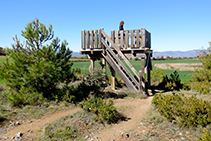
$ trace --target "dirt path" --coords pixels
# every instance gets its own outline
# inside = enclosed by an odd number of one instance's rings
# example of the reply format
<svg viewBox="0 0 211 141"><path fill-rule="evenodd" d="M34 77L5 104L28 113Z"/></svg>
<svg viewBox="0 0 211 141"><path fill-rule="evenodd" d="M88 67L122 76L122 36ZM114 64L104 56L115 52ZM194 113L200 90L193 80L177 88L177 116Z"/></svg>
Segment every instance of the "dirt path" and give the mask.
<svg viewBox="0 0 211 141"><path fill-rule="evenodd" d="M100 131L102 132L96 133L93 136L98 138L98 140L103 141L113 140L118 141L122 141L125 139L123 135L122 137L122 133L127 133L137 128L138 125L139 127L142 117L143 119L147 109L148 111L151 105L152 97L148 97L147 99L120 99L116 100L114 105L124 113L129 119L128 121L124 121L118 124L114 124L111 128ZM130 137L125 140L133 140L132 137Z"/></svg>
<svg viewBox="0 0 211 141"><path fill-rule="evenodd" d="M115 124L111 127L107 129L105 129L97 133L93 134L93 136L98 137L98 140L103 141L107 141L111 139L116 140L114 141L123 140L121 135L123 131L124 132L135 129L138 125L140 125L141 120L148 109L150 108L151 104L152 97L148 97L147 99L119 99L115 100L114 104L123 114L127 116L128 120L126 121L120 122L119 124ZM24 139L29 139L29 140L43 133L43 127L47 124L56 120L60 118L74 113L80 110L79 106L74 108L60 111L52 114L48 114L44 115L41 119L35 120L30 123L28 122L22 124L8 131L7 134L3 134L3 136L8 137L9 137L8 141L9 140L16 134L22 131ZM42 132L37 132L40 128Z"/></svg>
<svg viewBox="0 0 211 141"><path fill-rule="evenodd" d="M44 126L45 125L56 120L60 118L74 113L81 109L78 107L77 107L70 109L66 110L62 110L58 112L51 114L47 114L40 119L32 121L31 123L25 123L18 126L8 131L7 134L3 134L3 136L8 137L10 138L7 140L11 140L12 137L16 134L22 131L24 139L25 138L30 139L37 136L38 135L43 133L41 132L37 132L36 130L42 129Z"/></svg>

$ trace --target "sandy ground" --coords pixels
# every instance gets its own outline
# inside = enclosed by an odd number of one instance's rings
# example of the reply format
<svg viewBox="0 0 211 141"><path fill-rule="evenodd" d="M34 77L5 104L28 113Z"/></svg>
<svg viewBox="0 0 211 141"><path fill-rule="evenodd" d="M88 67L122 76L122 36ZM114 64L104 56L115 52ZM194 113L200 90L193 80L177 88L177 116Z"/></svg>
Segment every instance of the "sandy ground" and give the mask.
<svg viewBox="0 0 211 141"><path fill-rule="evenodd" d="M121 133L126 133L126 132L131 130L136 129L137 126L140 125L141 120L144 116L147 110L150 108L151 104L152 97L148 97L147 99L119 99L115 100L114 104L123 114L127 116L128 120L124 121L121 122L117 124L113 124L112 126L107 129L102 130L93 134L92 136L96 137L101 141L115 140L116 141L120 140L124 140L124 138ZM10 129L7 133L8 134L1 134L4 136L9 137L8 141L9 140L16 134L20 132L22 132L25 139L30 140L34 137L35 137L43 133L43 130L40 132L35 131L39 128L43 129L46 124L47 124L56 120L60 118L74 113L81 109L78 107L76 107L71 109L67 110L60 111L52 114L48 114L44 115L41 119L35 120L31 122L27 122L20 125L14 128ZM132 140L132 137L130 137L129 140Z"/></svg>
<svg viewBox="0 0 211 141"><path fill-rule="evenodd" d="M156 67L163 69L177 70L184 71L194 71L195 69L196 68L201 66L199 65L203 66L202 65L201 63L187 63L189 64L185 63L164 63L160 64L155 64L155 68Z"/></svg>

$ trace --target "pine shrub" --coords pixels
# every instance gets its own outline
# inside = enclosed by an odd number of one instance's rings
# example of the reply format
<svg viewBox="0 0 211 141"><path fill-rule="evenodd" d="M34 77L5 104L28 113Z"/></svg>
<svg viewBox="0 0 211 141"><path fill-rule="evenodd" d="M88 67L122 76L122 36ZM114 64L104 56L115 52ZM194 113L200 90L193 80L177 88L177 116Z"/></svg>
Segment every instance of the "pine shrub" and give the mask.
<svg viewBox="0 0 211 141"><path fill-rule="evenodd" d="M102 122L106 121L108 123L115 123L119 121L119 120L124 118L123 115L122 115L117 111L116 107L113 106L113 101L111 100L108 101L108 103L101 98L99 97L97 98L89 98L85 100L84 100L79 104L81 108L83 108L85 111L90 112L96 115L94 118L95 121Z"/></svg>
<svg viewBox="0 0 211 141"><path fill-rule="evenodd" d="M35 104L46 99L51 100L56 100L56 95L62 96L63 94L61 89L58 89L58 84L63 83L67 86L69 82L76 80L74 74L71 70L72 64L69 60L71 56L72 51L67 48L67 42L65 41L61 43L57 37L53 39L54 33L52 30L52 25L50 25L48 29L44 24L40 23L38 19L31 22L25 27L25 31L22 31L22 35L26 40L26 45L21 44L17 37L13 38L15 42L12 49L6 49L6 53L8 57L12 60L12 63L9 63L8 59L1 68L1 74L6 83L9 88L7 94L7 98L10 103L16 106L20 104ZM50 45L45 44L50 42Z"/></svg>
<svg viewBox="0 0 211 141"><path fill-rule="evenodd" d="M190 127L194 127L201 126L205 127L209 124L211 123L211 103L207 101L204 101L200 99L197 99L196 96L191 96L193 97L188 98L183 95L182 96L175 94L171 95L169 94L165 95L161 94L156 94L153 99L152 102L152 103L158 110L160 114L164 116L170 121L176 120L180 122L183 126Z"/></svg>

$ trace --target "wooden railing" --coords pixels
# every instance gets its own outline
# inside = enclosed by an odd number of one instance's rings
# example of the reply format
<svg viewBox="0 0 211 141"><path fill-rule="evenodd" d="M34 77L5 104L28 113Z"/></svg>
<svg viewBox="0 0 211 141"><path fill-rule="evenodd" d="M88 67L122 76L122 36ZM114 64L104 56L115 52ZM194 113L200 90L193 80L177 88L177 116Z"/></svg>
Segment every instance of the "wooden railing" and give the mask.
<svg viewBox="0 0 211 141"><path fill-rule="evenodd" d="M134 49L147 48L151 48L151 34L144 28L140 29L132 30L128 30L118 31L112 30L111 33L110 39L117 45L124 49ZM84 50L91 49L89 50L98 49L104 49L104 47L101 41L102 37L102 30L104 29L100 29L98 30L82 30L81 35L82 43L81 41L82 47L82 49Z"/></svg>

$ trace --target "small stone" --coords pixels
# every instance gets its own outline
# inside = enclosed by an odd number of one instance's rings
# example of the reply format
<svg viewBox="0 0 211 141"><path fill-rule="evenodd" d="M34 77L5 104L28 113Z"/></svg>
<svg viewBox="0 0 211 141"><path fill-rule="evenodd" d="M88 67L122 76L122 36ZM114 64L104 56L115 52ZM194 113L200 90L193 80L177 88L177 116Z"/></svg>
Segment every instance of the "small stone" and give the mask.
<svg viewBox="0 0 211 141"><path fill-rule="evenodd" d="M179 135L182 135L182 133L179 133Z"/></svg>
<svg viewBox="0 0 211 141"><path fill-rule="evenodd" d="M181 137L181 140L185 140L185 138L183 137Z"/></svg>
<svg viewBox="0 0 211 141"><path fill-rule="evenodd" d="M139 136L139 134L136 134L136 136Z"/></svg>
<svg viewBox="0 0 211 141"><path fill-rule="evenodd" d="M145 133L145 130L143 130L143 133Z"/></svg>
<svg viewBox="0 0 211 141"><path fill-rule="evenodd" d="M89 138L88 134L87 136L86 134L85 139Z"/></svg>

